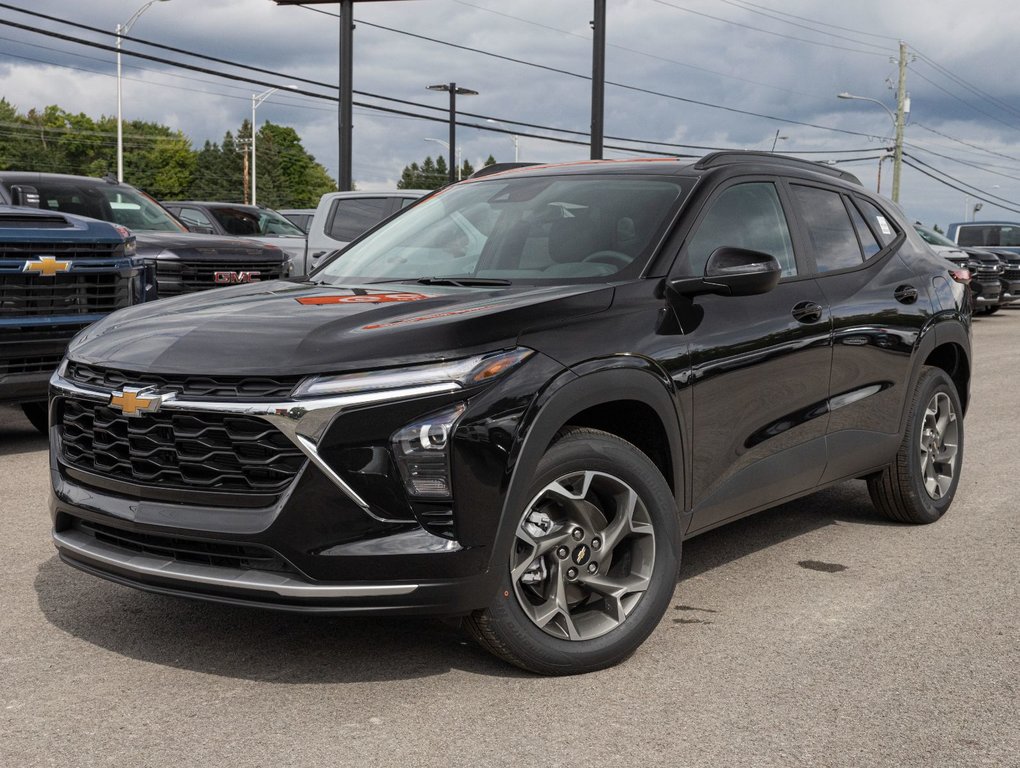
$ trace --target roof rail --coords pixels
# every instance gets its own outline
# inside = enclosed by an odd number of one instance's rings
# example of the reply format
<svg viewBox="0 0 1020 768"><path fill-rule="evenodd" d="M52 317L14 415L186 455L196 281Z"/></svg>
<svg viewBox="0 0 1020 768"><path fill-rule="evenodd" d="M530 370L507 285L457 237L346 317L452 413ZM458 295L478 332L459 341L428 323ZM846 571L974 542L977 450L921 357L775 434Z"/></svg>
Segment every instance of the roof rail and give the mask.
<svg viewBox="0 0 1020 768"><path fill-rule="evenodd" d="M702 170L726 164L743 162L748 163L771 164L792 166L825 174L839 178L859 186L863 186L858 178L852 173L822 163L770 152L742 150L728 150L710 153L702 158L694 165L695 169Z"/></svg>
<svg viewBox="0 0 1020 768"><path fill-rule="evenodd" d="M533 166L539 164L534 162L505 162L501 163L496 163L485 166L473 172L468 178L474 179L514 169Z"/></svg>

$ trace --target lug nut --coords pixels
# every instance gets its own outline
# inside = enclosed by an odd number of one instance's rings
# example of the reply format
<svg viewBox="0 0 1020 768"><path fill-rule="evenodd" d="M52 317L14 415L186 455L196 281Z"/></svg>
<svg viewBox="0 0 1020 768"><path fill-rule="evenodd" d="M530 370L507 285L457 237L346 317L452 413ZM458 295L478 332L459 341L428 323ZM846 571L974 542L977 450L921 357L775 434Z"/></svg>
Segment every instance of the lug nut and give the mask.
<svg viewBox="0 0 1020 768"><path fill-rule="evenodd" d="M598 564L594 561L588 564L587 569L590 574L595 574L598 569Z"/></svg>
<svg viewBox="0 0 1020 768"><path fill-rule="evenodd" d="M578 574L577 568L570 567L567 571L567 577L572 580L576 578Z"/></svg>
<svg viewBox="0 0 1020 768"><path fill-rule="evenodd" d="M591 543L592 549L598 551L601 547L602 543L599 538L594 538Z"/></svg>
<svg viewBox="0 0 1020 768"><path fill-rule="evenodd" d="M557 556L561 559L565 559L569 556L569 552L568 547L562 546L557 549Z"/></svg>
<svg viewBox="0 0 1020 768"><path fill-rule="evenodd" d="M579 527L573 529L571 533L573 539L580 541L584 536L584 531Z"/></svg>

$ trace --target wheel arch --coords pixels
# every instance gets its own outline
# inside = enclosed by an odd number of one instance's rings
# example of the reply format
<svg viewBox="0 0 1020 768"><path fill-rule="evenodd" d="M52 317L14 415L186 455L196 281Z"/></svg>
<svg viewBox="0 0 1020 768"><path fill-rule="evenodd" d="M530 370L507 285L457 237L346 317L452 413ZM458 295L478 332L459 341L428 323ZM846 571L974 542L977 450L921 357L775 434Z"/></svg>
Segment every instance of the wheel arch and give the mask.
<svg viewBox="0 0 1020 768"><path fill-rule="evenodd" d="M681 532L685 531L689 523L689 511L685 509L684 452L681 423L670 379L648 361L635 357L612 362L615 367L607 369L605 360L578 367L547 390L525 418L513 471L504 500L494 553L505 551L516 522L515 517L528 501L526 493L539 461L564 426L584 426L604 430L636 444L662 472L677 504ZM641 434L641 427L650 429L650 434ZM637 418L634 423L627 423L627 416Z"/></svg>

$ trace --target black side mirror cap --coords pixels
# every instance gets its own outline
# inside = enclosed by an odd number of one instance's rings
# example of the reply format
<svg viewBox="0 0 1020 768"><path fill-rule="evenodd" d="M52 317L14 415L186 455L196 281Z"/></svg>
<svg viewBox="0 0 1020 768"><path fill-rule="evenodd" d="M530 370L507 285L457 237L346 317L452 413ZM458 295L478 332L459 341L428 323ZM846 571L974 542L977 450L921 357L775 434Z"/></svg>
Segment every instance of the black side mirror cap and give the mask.
<svg viewBox="0 0 1020 768"><path fill-rule="evenodd" d="M767 293L776 286L781 276L782 269L774 256L761 252L739 248L724 246L713 251L708 260L703 277L685 277L669 281L670 290L679 295L692 296L703 294L715 294L727 296L741 296Z"/></svg>

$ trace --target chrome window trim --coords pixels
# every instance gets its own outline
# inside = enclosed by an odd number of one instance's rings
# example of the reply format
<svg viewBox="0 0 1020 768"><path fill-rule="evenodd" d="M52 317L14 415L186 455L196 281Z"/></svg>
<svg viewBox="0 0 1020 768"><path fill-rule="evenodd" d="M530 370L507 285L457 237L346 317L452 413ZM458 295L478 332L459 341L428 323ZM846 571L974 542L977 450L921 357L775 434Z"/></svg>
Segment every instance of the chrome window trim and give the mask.
<svg viewBox="0 0 1020 768"><path fill-rule="evenodd" d="M213 586L274 593L283 597L296 598L352 598L412 594L419 588L419 584L363 584L331 585L310 583L279 573L182 562L154 555L134 552L105 544L75 530L53 532L53 539L58 549L105 565L112 566L144 576L152 576Z"/></svg>
<svg viewBox="0 0 1020 768"><path fill-rule="evenodd" d="M276 427L289 439L354 503L367 515L380 522L413 523L413 518L394 519L382 517L375 513L370 506L319 454L318 445L329 426L343 411L359 406L450 393L460 390L461 386L455 382L441 382L432 384L388 390L306 399L295 399L273 402L218 401L171 399L161 404L160 411L173 412L198 412L243 415L261 418ZM79 385L63 377L63 366L51 376L50 385L57 393L108 405L113 391Z"/></svg>

